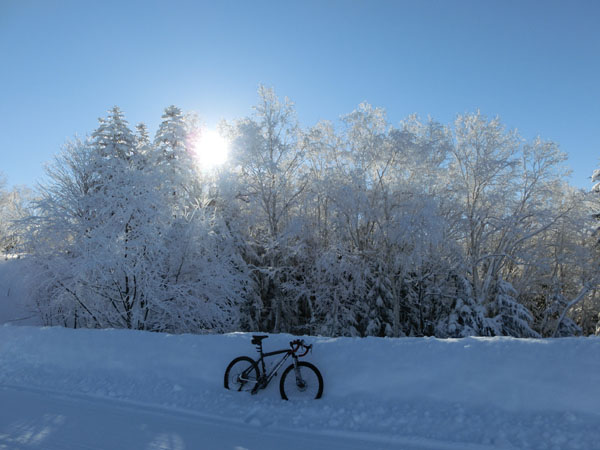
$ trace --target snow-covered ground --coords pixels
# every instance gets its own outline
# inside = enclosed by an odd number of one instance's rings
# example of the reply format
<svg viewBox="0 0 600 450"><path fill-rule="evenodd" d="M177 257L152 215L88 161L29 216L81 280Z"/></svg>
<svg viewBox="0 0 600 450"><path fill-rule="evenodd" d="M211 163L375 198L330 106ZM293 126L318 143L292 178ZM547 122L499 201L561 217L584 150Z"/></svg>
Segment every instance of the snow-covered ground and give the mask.
<svg viewBox="0 0 600 450"><path fill-rule="evenodd" d="M223 371L233 356L254 353L250 335L241 333L202 336L157 334L120 330L79 330L0 325L0 449L267 449L445 449L449 450L498 449L600 449L600 339L519 340L507 338L473 338L453 340L426 338L385 339L307 338L315 347L308 359L320 368L326 384L323 399L296 403L280 400L277 379L257 396L223 390ZM273 335L263 343L266 350L286 347L292 336Z"/></svg>

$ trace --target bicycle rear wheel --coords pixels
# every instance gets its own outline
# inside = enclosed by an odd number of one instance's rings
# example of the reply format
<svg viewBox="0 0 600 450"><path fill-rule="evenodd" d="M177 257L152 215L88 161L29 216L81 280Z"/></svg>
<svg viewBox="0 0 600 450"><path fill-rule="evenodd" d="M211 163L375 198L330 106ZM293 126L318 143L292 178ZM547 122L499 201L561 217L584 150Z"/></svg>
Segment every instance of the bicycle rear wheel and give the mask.
<svg viewBox="0 0 600 450"><path fill-rule="evenodd" d="M258 367L255 361L249 357L245 356L241 356L232 360L226 369L224 377L224 388L235 391L249 391L253 389L258 381L259 373Z"/></svg>
<svg viewBox="0 0 600 450"><path fill-rule="evenodd" d="M313 364L303 361L297 363L297 371L293 364L286 368L281 377L280 382L280 392L282 399L286 400L305 399L317 399L321 398L323 391L323 379L320 372Z"/></svg>

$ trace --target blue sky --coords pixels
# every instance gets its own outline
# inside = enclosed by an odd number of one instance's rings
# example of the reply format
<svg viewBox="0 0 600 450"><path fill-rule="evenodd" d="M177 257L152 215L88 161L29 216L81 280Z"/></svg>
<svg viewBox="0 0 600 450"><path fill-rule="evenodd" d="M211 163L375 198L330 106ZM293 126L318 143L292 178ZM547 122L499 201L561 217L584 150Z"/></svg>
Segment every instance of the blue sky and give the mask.
<svg viewBox="0 0 600 450"><path fill-rule="evenodd" d="M132 125L143 120L154 133L164 107L174 104L186 111L196 111L207 125L248 115L257 99L256 90L260 83L274 87L279 95L294 100L303 126L349 113L363 100L386 109L393 125L413 112L448 124L460 113L480 110L490 117L499 115L508 127L518 129L527 140L537 135L556 141L569 156L573 186L590 188L589 176L600 160L600 1L401 1L297 1L58 1L0 0L0 170L11 184L32 185L43 177L43 167L70 137L91 132L109 107L120 105Z"/></svg>

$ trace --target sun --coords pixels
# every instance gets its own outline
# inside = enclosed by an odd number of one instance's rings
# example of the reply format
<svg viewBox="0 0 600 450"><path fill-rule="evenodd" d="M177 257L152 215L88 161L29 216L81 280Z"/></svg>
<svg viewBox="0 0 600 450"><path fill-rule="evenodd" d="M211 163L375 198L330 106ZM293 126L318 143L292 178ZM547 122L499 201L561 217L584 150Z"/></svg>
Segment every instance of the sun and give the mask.
<svg viewBox="0 0 600 450"><path fill-rule="evenodd" d="M224 163L227 160L229 151L229 142L224 138L215 130L208 129L203 131L200 137L195 144L195 156L197 163L201 170L205 171L209 171Z"/></svg>

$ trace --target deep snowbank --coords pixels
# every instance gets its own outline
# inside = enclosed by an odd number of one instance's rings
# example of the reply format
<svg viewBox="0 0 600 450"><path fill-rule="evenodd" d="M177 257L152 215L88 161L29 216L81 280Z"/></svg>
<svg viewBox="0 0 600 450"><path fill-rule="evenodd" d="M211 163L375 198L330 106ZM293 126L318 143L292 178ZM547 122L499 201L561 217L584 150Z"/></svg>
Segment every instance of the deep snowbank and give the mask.
<svg viewBox="0 0 600 450"><path fill-rule="evenodd" d="M256 396L225 391L222 386L224 368L233 357L243 354L254 355L249 335L241 333L203 336L154 334L121 330L87 330L2 326L0 330L0 385L25 387L68 394L108 398L226 418L259 426L302 429L325 433L364 433L427 448L492 448L589 449L600 448L600 415L597 410L600 393L600 338L574 338L554 340L519 340L508 338L477 338L442 340L431 338L399 339L305 338L315 344L309 359L321 369L325 382L324 399L295 405L279 399L277 381ZM266 350L286 347L292 336L273 335L263 343Z"/></svg>

